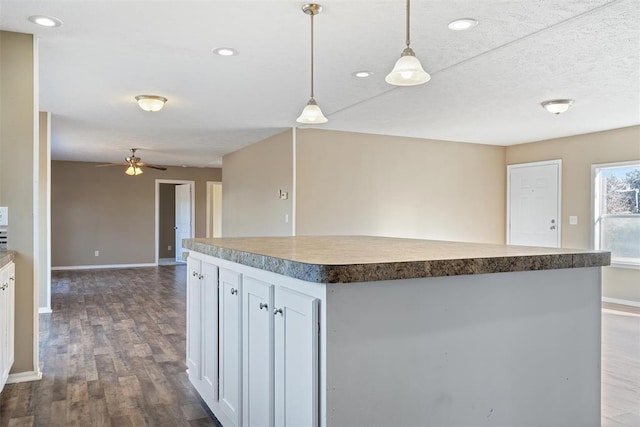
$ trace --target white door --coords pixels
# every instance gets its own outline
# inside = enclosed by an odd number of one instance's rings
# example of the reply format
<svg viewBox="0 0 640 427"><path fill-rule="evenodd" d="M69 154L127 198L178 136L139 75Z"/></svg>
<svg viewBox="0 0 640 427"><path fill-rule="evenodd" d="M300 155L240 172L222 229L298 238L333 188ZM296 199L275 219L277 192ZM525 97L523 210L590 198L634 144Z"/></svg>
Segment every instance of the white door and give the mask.
<svg viewBox="0 0 640 427"><path fill-rule="evenodd" d="M550 247L560 247L560 171L561 163L558 161L513 165L508 166L508 220L507 243L513 245L520 245Z"/></svg>
<svg viewBox="0 0 640 427"><path fill-rule="evenodd" d="M191 209L191 185L189 184L175 185L175 224L176 236L175 247L176 261L181 262L184 250L182 246L182 239L193 237L191 235L192 226L191 223L192 216Z"/></svg>
<svg viewBox="0 0 640 427"><path fill-rule="evenodd" d="M241 407L241 346L240 336L241 332L241 274L221 268L219 272L219 335L219 341L220 345L219 354L220 359L219 376L220 383L219 388L219 399L223 413L234 422L235 427L240 425Z"/></svg>
<svg viewBox="0 0 640 427"><path fill-rule="evenodd" d="M318 340L319 336L318 325L318 299L282 288L277 288L275 295L275 317L274 321L275 337L275 425L285 427L318 426Z"/></svg>
<svg viewBox="0 0 640 427"><path fill-rule="evenodd" d="M270 427L274 426L273 408L273 285L245 276L242 283L243 329L243 425L249 427Z"/></svg>

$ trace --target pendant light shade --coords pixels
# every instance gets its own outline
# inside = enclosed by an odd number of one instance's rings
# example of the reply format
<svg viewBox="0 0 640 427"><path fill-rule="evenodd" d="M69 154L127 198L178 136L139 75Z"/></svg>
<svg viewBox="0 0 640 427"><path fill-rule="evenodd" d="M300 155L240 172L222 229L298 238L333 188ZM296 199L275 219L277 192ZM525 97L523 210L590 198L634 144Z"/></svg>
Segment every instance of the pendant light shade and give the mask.
<svg viewBox="0 0 640 427"><path fill-rule="evenodd" d="M312 97L308 102L301 114L296 120L297 122L307 124L319 124L326 123L328 120L323 114L320 108Z"/></svg>
<svg viewBox="0 0 640 427"><path fill-rule="evenodd" d="M323 114L314 97L314 21L313 17L322 11L322 6L318 4L307 4L302 7L303 12L308 15L310 15L311 25L311 65L310 98L300 116L295 120L299 123L306 124L319 124L326 123L328 120Z"/></svg>
<svg viewBox="0 0 640 427"><path fill-rule="evenodd" d="M385 81L390 84L398 86L412 86L422 84L428 82L431 77L423 68L420 62L411 48L407 47L403 52L401 57L397 61L392 71L386 76Z"/></svg>
<svg viewBox="0 0 640 427"><path fill-rule="evenodd" d="M390 84L398 86L413 86L423 84L429 81L431 77L423 68L420 62L413 51L410 46L410 0L406 0L406 47L397 61L392 71L386 76L385 81Z"/></svg>

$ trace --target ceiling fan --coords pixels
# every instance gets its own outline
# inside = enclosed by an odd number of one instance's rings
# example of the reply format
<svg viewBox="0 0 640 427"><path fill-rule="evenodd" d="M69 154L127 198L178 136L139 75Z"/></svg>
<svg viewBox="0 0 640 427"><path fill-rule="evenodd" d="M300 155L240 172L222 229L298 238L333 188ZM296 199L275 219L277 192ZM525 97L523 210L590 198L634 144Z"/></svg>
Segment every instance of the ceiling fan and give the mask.
<svg viewBox="0 0 640 427"><path fill-rule="evenodd" d="M131 155L125 158L125 163L111 163L99 165L95 167L114 166L129 166L124 172L128 175L134 176L142 174L143 172L142 168L146 167L149 168L165 171L168 168L159 166L141 162L141 158L136 156L135 154L138 149L136 148L130 148Z"/></svg>

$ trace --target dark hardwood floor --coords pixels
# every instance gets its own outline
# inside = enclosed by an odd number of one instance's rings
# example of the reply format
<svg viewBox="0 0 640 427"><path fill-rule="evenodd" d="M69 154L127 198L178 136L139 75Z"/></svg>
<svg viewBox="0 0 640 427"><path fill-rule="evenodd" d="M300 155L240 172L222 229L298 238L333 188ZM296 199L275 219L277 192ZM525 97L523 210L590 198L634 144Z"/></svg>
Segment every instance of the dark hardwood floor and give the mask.
<svg viewBox="0 0 640 427"><path fill-rule="evenodd" d="M60 271L52 273L52 314L40 315L40 360L43 377L41 381L7 385L0 396L0 427L33 426L205 426L220 425L206 409L185 374L185 292L186 266L179 265L116 270ZM603 309L602 384L602 425L607 427L640 426L640 309L605 304Z"/></svg>
<svg viewBox="0 0 640 427"><path fill-rule="evenodd" d="M113 270L57 271L52 273L52 314L40 315L40 358L43 377L41 381L7 385L0 398L0 426L209 426L218 425L207 411L187 378L185 360L185 291L186 267L182 265Z"/></svg>

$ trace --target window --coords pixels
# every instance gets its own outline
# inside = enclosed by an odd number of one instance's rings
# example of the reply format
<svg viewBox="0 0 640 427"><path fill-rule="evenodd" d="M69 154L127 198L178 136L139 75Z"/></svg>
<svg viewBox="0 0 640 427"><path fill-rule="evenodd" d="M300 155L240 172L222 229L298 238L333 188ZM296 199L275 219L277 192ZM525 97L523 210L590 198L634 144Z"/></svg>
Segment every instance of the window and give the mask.
<svg viewBox="0 0 640 427"><path fill-rule="evenodd" d="M594 249L611 251L612 266L640 268L640 161L617 163L592 166L593 178L594 213L593 230Z"/></svg>

